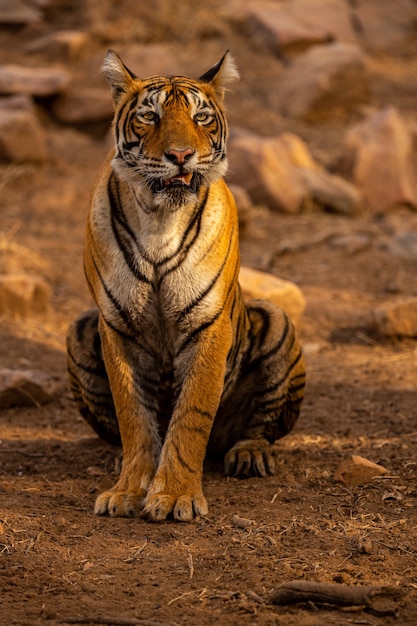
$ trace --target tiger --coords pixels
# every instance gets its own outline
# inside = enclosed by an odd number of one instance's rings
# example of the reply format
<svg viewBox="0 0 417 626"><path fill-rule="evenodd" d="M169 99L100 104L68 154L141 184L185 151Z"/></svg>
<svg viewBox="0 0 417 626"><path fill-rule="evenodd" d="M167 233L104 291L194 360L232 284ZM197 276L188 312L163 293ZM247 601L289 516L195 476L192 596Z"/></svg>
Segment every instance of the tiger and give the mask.
<svg viewBox="0 0 417 626"><path fill-rule="evenodd" d="M224 458L225 475L266 477L275 473L274 441L289 433L298 418L304 394L305 369L302 351L293 325L284 311L270 302L256 299L244 302L238 280L240 267L238 215L235 201L224 180L228 168L227 149L228 130L224 104L225 90L239 77L236 65L229 51L197 80L179 76L157 76L141 79L126 67L116 51L108 50L102 69L111 89L114 105L114 147L107 157L94 187L86 224L84 266L86 281L97 307L83 313L70 325L67 336L68 370L72 392L81 414L103 440L122 447L121 470L116 484L96 497L94 512L98 515L130 517L137 515L154 522L170 519L184 523L209 513L202 485L204 458Z"/></svg>

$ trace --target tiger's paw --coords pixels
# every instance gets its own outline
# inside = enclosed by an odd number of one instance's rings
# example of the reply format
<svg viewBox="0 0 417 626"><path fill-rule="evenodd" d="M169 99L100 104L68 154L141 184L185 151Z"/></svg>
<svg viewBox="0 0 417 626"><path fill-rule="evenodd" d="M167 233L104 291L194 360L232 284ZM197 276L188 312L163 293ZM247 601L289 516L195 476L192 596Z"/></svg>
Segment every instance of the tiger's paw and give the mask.
<svg viewBox="0 0 417 626"><path fill-rule="evenodd" d="M95 503L94 512L97 515L109 515L112 517L133 517L142 510L143 501L146 495L145 489L137 491L113 491L111 490L104 492L98 496Z"/></svg>
<svg viewBox="0 0 417 626"><path fill-rule="evenodd" d="M206 515L208 511L207 501L202 493L192 496L185 495L177 496L173 496L169 494L161 493L157 493L146 498L143 509L144 516L151 521L162 521L172 514L174 521L186 522L190 522L195 516Z"/></svg>
<svg viewBox="0 0 417 626"><path fill-rule="evenodd" d="M236 476L255 476L264 477L275 473L275 462L270 444L264 439L257 439L249 440L238 441L227 453L225 457L225 471L226 475Z"/></svg>

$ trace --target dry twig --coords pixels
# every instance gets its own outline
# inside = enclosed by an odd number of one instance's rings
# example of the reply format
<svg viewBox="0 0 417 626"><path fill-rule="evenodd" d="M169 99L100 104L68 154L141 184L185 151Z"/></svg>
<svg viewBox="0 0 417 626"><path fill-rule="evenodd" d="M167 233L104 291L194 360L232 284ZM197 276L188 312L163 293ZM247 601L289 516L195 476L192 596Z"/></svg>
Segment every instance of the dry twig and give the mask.
<svg viewBox="0 0 417 626"><path fill-rule="evenodd" d="M253 520L241 517L237 514L232 515L232 525L237 528L242 529L246 529L256 525L256 522Z"/></svg>
<svg viewBox="0 0 417 626"><path fill-rule="evenodd" d="M136 549L135 553L131 556L124 560L125 563L133 563L138 557L147 545L148 542L146 540L140 547L136 548Z"/></svg>
<svg viewBox="0 0 417 626"><path fill-rule="evenodd" d="M339 606L362 606L367 610L376 615L396 615L397 609L395 602L402 598L403 593L402 589L383 586L356 586L333 583L325 583L298 580L285 583L276 588L270 601L271 603L281 605L288 605L302 603L327 604Z"/></svg>
<svg viewBox="0 0 417 626"><path fill-rule="evenodd" d="M194 569L193 558L191 553L189 553L187 559L188 564L189 568L189 579L190 581L193 577L194 573Z"/></svg>

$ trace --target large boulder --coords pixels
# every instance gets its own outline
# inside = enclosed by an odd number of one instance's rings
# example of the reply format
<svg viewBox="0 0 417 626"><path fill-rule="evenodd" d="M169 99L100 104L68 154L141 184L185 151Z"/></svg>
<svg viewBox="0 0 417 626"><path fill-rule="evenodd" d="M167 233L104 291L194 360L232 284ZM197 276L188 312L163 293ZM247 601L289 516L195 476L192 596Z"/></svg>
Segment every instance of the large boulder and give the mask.
<svg viewBox="0 0 417 626"><path fill-rule="evenodd" d="M242 266L240 270L239 280L245 300L254 299L263 299L271 301L284 310L295 325L299 326L306 304L304 296L299 287L290 281L284 280L268 273L259 271L248 267Z"/></svg>
<svg viewBox="0 0 417 626"><path fill-rule="evenodd" d="M370 326L372 331L377 335L389 337L417 337L417 298L411 298L388 304L375 310L373 314Z"/></svg>
<svg viewBox="0 0 417 626"><path fill-rule="evenodd" d="M415 0L356 0L352 5L352 16L356 23L361 34L361 41L365 49L374 52L390 52L398 53L398 47L405 42L410 43L415 42L417 9Z"/></svg>
<svg viewBox="0 0 417 626"><path fill-rule="evenodd" d="M417 165L416 134L415 130L409 127L397 109L389 107L370 116L346 132L343 147L343 155L339 167L342 173L352 178L361 191L365 202L373 211L383 211L399 204L405 204L417 208Z"/></svg>
<svg viewBox="0 0 417 626"><path fill-rule="evenodd" d="M266 138L250 134L239 134L231 139L229 146L230 169L228 178L232 183L243 186L248 192L253 202L287 214L298 214L306 204L316 203L324 208L346 214L354 213L357 209L361 199L358 191L353 185L337 176L330 174L313 159L304 141L299 137L291 133L283 133L279 136Z"/></svg>
<svg viewBox="0 0 417 626"><path fill-rule="evenodd" d="M36 39L26 46L26 51L30 53L41 53L48 57L54 62L57 58L63 61L71 61L79 58L86 48L90 36L86 32L71 30L63 30L61 31L53 32Z"/></svg>
<svg viewBox="0 0 417 626"><path fill-rule="evenodd" d="M356 212L361 203L361 194L357 187L339 176L331 174L324 169L320 169L298 168L298 172L305 187L306 193L306 198L310 197L316 204L330 211L335 212L340 214L351 215Z"/></svg>
<svg viewBox="0 0 417 626"><path fill-rule="evenodd" d="M331 41L336 41L348 43L357 43L357 35L352 22L351 9L348 4L339 0L284 0L278 3L262 2L253 3L247 14L246 20L248 28L257 44L272 49L280 56L293 56L314 45Z"/></svg>
<svg viewBox="0 0 417 626"><path fill-rule="evenodd" d="M11 64L0 65L0 94L5 95L18 94L29 95L37 97L47 97L61 92L67 88L70 83L71 78L68 72L62 69L47 68L24 66Z"/></svg>
<svg viewBox="0 0 417 626"><path fill-rule="evenodd" d="M4 409L16 406L38 406L50 402L61 386L59 381L41 371L35 370L24 370L5 368L0 369L0 409Z"/></svg>
<svg viewBox="0 0 417 626"><path fill-rule="evenodd" d="M35 275L20 273L10 275L0 274L0 315L27 317L44 313L48 311L51 292L51 288L42 277Z"/></svg>
<svg viewBox="0 0 417 626"><path fill-rule="evenodd" d="M12 96L6 98L0 99L0 161L20 163L29 162L41 163L45 161L47 157L47 141L46 132L41 124L31 99L26 96Z"/></svg>
<svg viewBox="0 0 417 626"><path fill-rule="evenodd" d="M67 124L85 124L105 121L109 121L113 118L114 112L113 103L108 89L104 88L86 87L82 88L69 90L58 97L53 104L52 111L55 117L61 122Z"/></svg>
<svg viewBox="0 0 417 626"><path fill-rule="evenodd" d="M332 43L325 45L318 45L297 56L288 67L282 72L276 93L277 105L281 113L287 116L307 121L315 121L332 118L348 118L357 107L369 100L369 78L366 57L360 47L354 44L342 43Z"/></svg>
<svg viewBox="0 0 417 626"><path fill-rule="evenodd" d="M42 17L42 13L34 6L30 6L28 2L24 0L0 0L0 24L5 25L18 25L29 24L40 21Z"/></svg>
<svg viewBox="0 0 417 626"><path fill-rule="evenodd" d="M316 25L308 24L303 17L293 13L291 3L284 3L274 7L260 3L248 16L249 29L257 43L271 49L280 56L293 54L301 51L313 45L330 41L332 37L324 22Z"/></svg>
<svg viewBox="0 0 417 626"><path fill-rule="evenodd" d="M304 188L295 171L288 157L288 151L286 145L278 138L264 138L249 134L233 138L229 143L229 160L230 164L229 179L232 183L243 186L248 192L253 202L257 204L262 204L281 212L293 214L300 211L304 196Z"/></svg>

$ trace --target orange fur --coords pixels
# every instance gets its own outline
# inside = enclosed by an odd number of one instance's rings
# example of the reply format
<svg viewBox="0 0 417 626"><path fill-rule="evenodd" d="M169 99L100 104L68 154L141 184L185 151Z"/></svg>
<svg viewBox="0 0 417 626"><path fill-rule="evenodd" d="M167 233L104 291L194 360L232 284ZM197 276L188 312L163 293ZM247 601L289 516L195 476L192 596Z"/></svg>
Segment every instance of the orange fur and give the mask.
<svg viewBox="0 0 417 626"><path fill-rule="evenodd" d="M115 104L115 149L107 158L94 190L87 225L84 261L86 277L99 312L89 312L74 323L68 335L69 367L72 387L82 414L106 439L117 439L118 428L123 448L123 465L117 485L97 497L95 509L97 514L130 515L139 509L151 520L163 520L169 515L184 522L208 512L202 489L203 462L208 448L223 453L229 448L225 468L232 473L267 475L275 470L269 443L287 432L297 418L304 388L304 364L292 325L282 311L259 300L245 307L238 282L239 262L237 210L232 196L225 183L227 127L222 102L224 86L238 75L229 54L198 80L179 77L136 78L114 52L109 52L103 69L111 85ZM117 424L108 426L112 410L117 416ZM100 378L98 373L104 362L105 374Z"/></svg>

